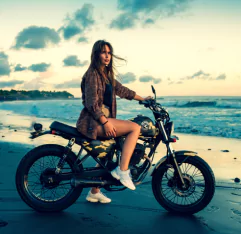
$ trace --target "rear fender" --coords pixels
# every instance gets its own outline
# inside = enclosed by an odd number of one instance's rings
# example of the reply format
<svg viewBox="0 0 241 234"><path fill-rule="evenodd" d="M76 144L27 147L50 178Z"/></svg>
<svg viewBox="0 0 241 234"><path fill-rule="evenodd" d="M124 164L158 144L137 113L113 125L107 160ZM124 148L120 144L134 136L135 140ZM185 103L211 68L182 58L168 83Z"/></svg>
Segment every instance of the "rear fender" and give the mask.
<svg viewBox="0 0 241 234"><path fill-rule="evenodd" d="M175 153L175 157L178 158L180 156L185 156L184 160L180 163L183 163L188 157L193 156L197 156L197 153L193 151L183 150L179 151L176 151ZM167 157L168 156L165 156L159 160L156 165L151 174L152 177L161 165L165 164Z"/></svg>
<svg viewBox="0 0 241 234"><path fill-rule="evenodd" d="M46 131L39 131L31 132L31 136L28 138L33 139L34 139L41 136L48 134L53 134L52 131L48 130Z"/></svg>

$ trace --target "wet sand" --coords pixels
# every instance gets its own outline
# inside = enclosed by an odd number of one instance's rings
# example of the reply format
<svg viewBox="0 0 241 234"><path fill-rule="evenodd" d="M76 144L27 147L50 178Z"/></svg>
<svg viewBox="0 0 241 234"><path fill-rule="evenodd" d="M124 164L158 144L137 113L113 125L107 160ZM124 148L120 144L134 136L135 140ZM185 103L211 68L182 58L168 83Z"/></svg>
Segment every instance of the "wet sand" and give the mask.
<svg viewBox="0 0 241 234"><path fill-rule="evenodd" d="M35 140L30 140L26 128L22 130L17 128L17 126L4 127L0 127L0 234L25 233L68 233L75 232L94 233L98 232L103 233L155 233L159 232L164 233L227 233L240 233L241 229L241 184L233 181L234 177L241 178L241 140L230 139L177 134L180 138L179 142L174 144L175 150L185 149L197 151L201 157L205 159L213 169L217 182L216 192L212 201L205 209L194 215L189 217L170 214L157 203L153 195L150 182L151 176L146 177L145 183L137 187L135 191L126 190L121 192L106 192L107 195L112 198L112 203L108 204L92 204L84 200L89 189L84 189L82 194L76 203L66 210L58 214L39 214L27 206L20 198L15 188L15 175L17 166L22 157L31 149L38 145L49 143L56 143L65 145L67 141L58 137L48 136L41 137ZM163 144L158 149L154 165L165 153L165 149ZM77 153L80 147L75 146L73 150ZM227 149L230 152L222 152ZM23 144L17 143L21 141Z"/></svg>

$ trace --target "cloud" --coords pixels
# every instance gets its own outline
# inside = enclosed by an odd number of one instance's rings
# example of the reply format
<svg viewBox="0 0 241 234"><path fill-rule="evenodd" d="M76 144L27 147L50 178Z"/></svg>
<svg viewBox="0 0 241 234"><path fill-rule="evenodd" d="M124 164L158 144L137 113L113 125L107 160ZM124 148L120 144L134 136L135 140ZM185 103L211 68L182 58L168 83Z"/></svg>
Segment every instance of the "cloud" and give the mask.
<svg viewBox="0 0 241 234"><path fill-rule="evenodd" d="M32 64L32 65L28 67L28 69L34 72L44 72L49 68L51 64L41 63L37 64Z"/></svg>
<svg viewBox="0 0 241 234"><path fill-rule="evenodd" d="M0 76L10 75L10 71L11 72L9 63L8 58L8 54L7 56L4 52L0 52Z"/></svg>
<svg viewBox="0 0 241 234"><path fill-rule="evenodd" d="M21 48L34 49L43 49L48 47L51 45L55 45L59 43L60 42L60 38L57 32L53 29L47 28L49 27L43 27L31 26L29 27L24 29L19 33L15 39L15 43L12 48L17 50Z"/></svg>
<svg viewBox="0 0 241 234"><path fill-rule="evenodd" d="M171 17L186 11L189 5L192 0L138 0L118 0L118 8L122 13L114 19L112 21L110 24L110 28L114 28L122 30L129 28L133 28L139 22L146 26L147 25L151 25L155 23L155 21L161 18ZM124 16L128 17L132 17L125 23L120 20L125 20ZM152 18L149 17L151 14Z"/></svg>
<svg viewBox="0 0 241 234"><path fill-rule="evenodd" d="M59 89L74 88L78 88L79 90L81 81L78 77L77 79L72 79L71 81L67 81L63 83L55 85L55 88Z"/></svg>
<svg viewBox="0 0 241 234"><path fill-rule="evenodd" d="M153 78L154 85L155 84L157 84L163 81L162 80L161 78Z"/></svg>
<svg viewBox="0 0 241 234"><path fill-rule="evenodd" d="M154 78L153 76L145 75L146 76L141 76L139 79L140 82L145 82L143 83L148 82L154 81L152 82L155 84L157 84L161 82L163 80L160 78Z"/></svg>
<svg viewBox="0 0 241 234"><path fill-rule="evenodd" d="M16 80L11 80L13 81L0 82L0 88L14 87L15 85L24 83L24 81Z"/></svg>
<svg viewBox="0 0 241 234"><path fill-rule="evenodd" d="M154 24L155 22L153 19L149 18L145 20L144 23L146 25Z"/></svg>
<svg viewBox="0 0 241 234"><path fill-rule="evenodd" d="M94 6L91 4L84 4L82 8L75 11L73 15L71 16L67 16L67 18L65 20L65 24L61 27L59 28L58 32L62 32L65 40L68 40L77 35L81 35L84 33L94 25L95 21L93 18L93 12ZM79 42L85 42L86 37L80 37L79 40Z"/></svg>
<svg viewBox="0 0 241 234"><path fill-rule="evenodd" d="M201 69L200 71L199 71L195 73L191 76L187 76L179 79L182 80L192 80L196 79L201 80L206 80L210 81L217 80L224 80L226 79L226 75L224 73L220 75L215 78L211 78L213 77L211 74L203 72Z"/></svg>
<svg viewBox="0 0 241 234"><path fill-rule="evenodd" d="M199 77L203 75L204 76L209 76L209 74L207 73L205 73L201 70L197 72L192 75L191 78Z"/></svg>
<svg viewBox="0 0 241 234"><path fill-rule="evenodd" d="M130 13L124 13L120 15L115 19L113 20L112 21L109 27L109 28L113 28L117 29L122 30L130 28L134 28L135 26L135 21L137 20L137 16L134 15Z"/></svg>
<svg viewBox="0 0 241 234"><path fill-rule="evenodd" d="M136 77L134 73L130 72L124 74L120 74L122 84L123 83L124 84L128 84L134 82L136 79Z"/></svg>
<svg viewBox="0 0 241 234"><path fill-rule="evenodd" d="M165 16L173 15L180 12L185 11L188 6L188 4L193 0L161 0L163 1L157 0L151 0L153 1L147 0L118 0L118 9L124 11L128 11L134 13L150 13L157 14L157 13L161 14Z"/></svg>
<svg viewBox="0 0 241 234"><path fill-rule="evenodd" d="M153 80L153 77L151 76L141 76L139 79L140 82L149 82Z"/></svg>
<svg viewBox="0 0 241 234"><path fill-rule="evenodd" d="M22 71L27 70L27 67L23 67L21 64L17 64L14 69L15 72L19 72Z"/></svg>
<svg viewBox="0 0 241 234"><path fill-rule="evenodd" d="M82 32L82 30L77 26L72 23L71 24L64 27L63 30L63 35L65 40L67 40L78 34Z"/></svg>
<svg viewBox="0 0 241 234"><path fill-rule="evenodd" d="M216 80L225 80L226 78L226 74L223 74L219 75L219 76L214 79Z"/></svg>
<svg viewBox="0 0 241 234"><path fill-rule="evenodd" d="M84 29L89 27L93 25L95 21L94 22L93 16L93 12L94 6L91 4L84 4L82 8L77 10L74 15L74 20L75 18L76 22L80 23L80 24Z"/></svg>
<svg viewBox="0 0 241 234"><path fill-rule="evenodd" d="M183 81L179 81L175 82L170 80L168 83L168 85L179 84L183 84Z"/></svg>
<svg viewBox="0 0 241 234"><path fill-rule="evenodd" d="M63 60L64 66L69 66L82 67L88 64L88 60L87 62L86 60L82 62L78 59L76 55L72 55L70 56L69 56Z"/></svg>
<svg viewBox="0 0 241 234"><path fill-rule="evenodd" d="M88 39L85 37L80 37L78 40L78 42L83 43L88 43Z"/></svg>
<svg viewBox="0 0 241 234"><path fill-rule="evenodd" d="M193 75L184 77L179 80L187 80L198 79L203 80L201 79L206 80L207 80L211 78L210 74L206 73L201 70L198 70L200 71L194 73Z"/></svg>

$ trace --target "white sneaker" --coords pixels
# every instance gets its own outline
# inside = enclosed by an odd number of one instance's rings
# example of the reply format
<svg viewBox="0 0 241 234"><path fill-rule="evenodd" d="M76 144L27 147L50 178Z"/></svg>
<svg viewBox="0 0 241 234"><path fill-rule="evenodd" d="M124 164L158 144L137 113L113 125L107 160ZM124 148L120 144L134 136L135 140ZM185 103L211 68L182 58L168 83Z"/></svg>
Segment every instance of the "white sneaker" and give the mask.
<svg viewBox="0 0 241 234"><path fill-rule="evenodd" d="M92 202L108 203L112 202L111 201L111 199L107 197L101 192L99 191L98 193L94 194L91 193L91 190L90 190L86 198L87 201Z"/></svg>
<svg viewBox="0 0 241 234"><path fill-rule="evenodd" d="M121 183L128 188L132 190L135 190L136 189L134 184L131 178L130 170L129 169L125 171L120 170L120 167L119 166L117 167L113 170L112 169L111 174L115 179L120 180Z"/></svg>

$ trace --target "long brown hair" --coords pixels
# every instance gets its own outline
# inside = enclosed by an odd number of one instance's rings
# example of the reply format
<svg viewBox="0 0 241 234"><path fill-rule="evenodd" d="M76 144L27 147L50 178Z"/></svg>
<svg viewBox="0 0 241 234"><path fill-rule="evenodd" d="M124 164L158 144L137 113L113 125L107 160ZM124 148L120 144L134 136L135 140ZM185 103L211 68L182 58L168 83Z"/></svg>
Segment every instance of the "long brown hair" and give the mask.
<svg viewBox="0 0 241 234"><path fill-rule="evenodd" d="M89 68L93 68L95 69L105 78L102 71L101 72L100 65L101 67L100 55L106 44L109 47L111 55L111 59L109 64L107 65L109 66L105 66L105 71L104 71L109 78L110 78L112 85L116 86L115 85L115 76L114 71L116 70L114 64L113 58L124 61L126 61L126 60L118 56L114 55L112 45L108 42L104 40L99 40L95 42L92 49L91 58L91 62ZM107 80L106 81L107 83Z"/></svg>

